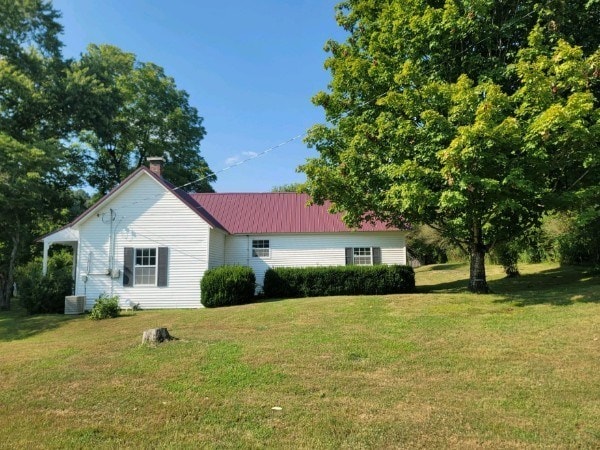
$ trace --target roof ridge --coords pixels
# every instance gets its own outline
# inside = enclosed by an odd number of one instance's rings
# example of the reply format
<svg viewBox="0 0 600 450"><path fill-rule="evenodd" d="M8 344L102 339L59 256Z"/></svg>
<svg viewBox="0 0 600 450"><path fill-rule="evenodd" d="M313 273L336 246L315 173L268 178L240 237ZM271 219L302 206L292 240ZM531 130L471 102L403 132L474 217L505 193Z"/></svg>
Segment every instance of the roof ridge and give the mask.
<svg viewBox="0 0 600 450"><path fill-rule="evenodd" d="M132 180L140 173L145 173L163 186L166 190L174 195L184 204L197 214L211 226L227 231L219 221L217 220L201 205L186 192L176 187L169 181L159 176L144 165L141 165L96 202L75 218L70 222L59 229L48 234L52 234L65 228L74 226L83 219L106 202L118 192L122 190Z"/></svg>
<svg viewBox="0 0 600 450"><path fill-rule="evenodd" d="M307 193L285 192L217 192L207 193L201 192L197 192L190 195L248 195L308 195Z"/></svg>

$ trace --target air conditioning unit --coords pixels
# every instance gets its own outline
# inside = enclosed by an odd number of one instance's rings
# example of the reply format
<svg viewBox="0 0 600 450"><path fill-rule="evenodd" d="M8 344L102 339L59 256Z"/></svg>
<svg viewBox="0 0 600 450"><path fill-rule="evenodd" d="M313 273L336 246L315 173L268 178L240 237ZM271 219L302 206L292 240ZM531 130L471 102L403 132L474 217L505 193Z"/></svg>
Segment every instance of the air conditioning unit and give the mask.
<svg viewBox="0 0 600 450"><path fill-rule="evenodd" d="M65 296L65 314L83 314L85 309L85 296Z"/></svg>

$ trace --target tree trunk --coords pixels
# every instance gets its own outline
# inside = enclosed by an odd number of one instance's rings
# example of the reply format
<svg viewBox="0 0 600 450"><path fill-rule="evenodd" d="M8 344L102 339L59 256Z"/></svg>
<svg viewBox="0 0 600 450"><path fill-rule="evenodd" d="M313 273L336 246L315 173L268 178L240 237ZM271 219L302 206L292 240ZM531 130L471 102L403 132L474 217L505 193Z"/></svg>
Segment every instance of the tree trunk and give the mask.
<svg viewBox="0 0 600 450"><path fill-rule="evenodd" d="M489 288L486 281L485 262L485 258L486 248L482 241L482 231L480 226L474 226L473 235L473 241L470 248L470 278L468 288L471 292L480 293L489 293Z"/></svg>
<svg viewBox="0 0 600 450"><path fill-rule="evenodd" d="M142 338L142 344L148 343L151 344L155 344L166 341L172 340L173 338L168 332L167 328L153 328L155 329L144 330Z"/></svg>
<svg viewBox="0 0 600 450"><path fill-rule="evenodd" d="M10 310L11 306L11 299L13 291L14 277L14 273L18 248L20 241L20 236L18 228L19 224L17 219L17 229L12 239L13 243L13 247L11 251L6 277L3 280L2 286L0 286L1 291L0 294L0 310Z"/></svg>
<svg viewBox="0 0 600 450"><path fill-rule="evenodd" d="M6 297L6 281L2 275L1 273L0 276L0 311L10 310L10 299Z"/></svg>
<svg viewBox="0 0 600 450"><path fill-rule="evenodd" d="M520 276L520 273L518 269L517 264L507 264L509 265L504 265L503 268L507 277L516 277Z"/></svg>
<svg viewBox="0 0 600 450"><path fill-rule="evenodd" d="M109 191L117 185L122 181L121 172L121 165L122 159L118 158L116 146L115 147L106 149L109 157L113 167L110 167L109 172L112 171L112 172L109 176L112 178L113 184L108 190Z"/></svg>

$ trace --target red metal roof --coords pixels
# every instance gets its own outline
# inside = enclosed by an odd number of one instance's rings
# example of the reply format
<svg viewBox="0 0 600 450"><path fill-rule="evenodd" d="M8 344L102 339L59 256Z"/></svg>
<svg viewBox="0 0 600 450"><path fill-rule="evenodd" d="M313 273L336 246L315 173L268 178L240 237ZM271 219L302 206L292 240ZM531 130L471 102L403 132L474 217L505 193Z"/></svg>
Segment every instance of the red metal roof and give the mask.
<svg viewBox="0 0 600 450"><path fill-rule="evenodd" d="M38 241L49 235L76 224L87 216L114 195L140 173L144 172L158 181L211 226L233 234L292 233L322 233L352 231L341 221L341 214L330 214L328 210L331 204L307 206L310 198L307 194L285 193L201 193L189 194L153 173L146 166L141 166L95 204L67 225L38 239ZM382 222L366 223L357 231L384 231L397 230L397 228L388 227Z"/></svg>
<svg viewBox="0 0 600 450"><path fill-rule="evenodd" d="M331 204L306 206L309 200L308 194L284 193L196 193L190 195L199 205L227 231L232 234L289 233L320 233L350 231L341 219L341 214L332 214L327 211ZM381 221L374 224L365 223L359 231L388 231L397 229L388 227Z"/></svg>

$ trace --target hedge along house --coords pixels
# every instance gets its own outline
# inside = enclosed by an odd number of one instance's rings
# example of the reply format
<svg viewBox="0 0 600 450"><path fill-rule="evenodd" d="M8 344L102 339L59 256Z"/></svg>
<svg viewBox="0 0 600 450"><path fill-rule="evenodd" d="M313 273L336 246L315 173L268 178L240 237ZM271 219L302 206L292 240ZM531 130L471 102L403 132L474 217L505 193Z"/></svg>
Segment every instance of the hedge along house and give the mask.
<svg viewBox="0 0 600 450"><path fill-rule="evenodd" d="M74 249L75 294L86 298L85 307L89 310L101 294L118 295L122 302L129 300L145 308L200 308L200 280L206 270L223 265L242 265L251 267L256 274L257 284L261 285L268 267L292 267L388 264L406 264L405 231L386 227L384 223L366 224L359 230L346 228L339 214L330 214L327 206L307 205L309 198L304 194L287 193L189 194L173 186L162 178L162 158L151 158L149 168L142 166L128 177L117 187L68 225L39 239L44 243L44 273L47 267L48 251L52 244L72 245Z"/></svg>

